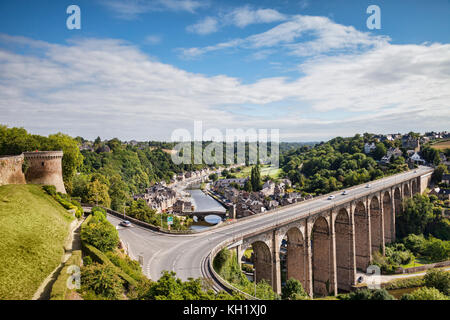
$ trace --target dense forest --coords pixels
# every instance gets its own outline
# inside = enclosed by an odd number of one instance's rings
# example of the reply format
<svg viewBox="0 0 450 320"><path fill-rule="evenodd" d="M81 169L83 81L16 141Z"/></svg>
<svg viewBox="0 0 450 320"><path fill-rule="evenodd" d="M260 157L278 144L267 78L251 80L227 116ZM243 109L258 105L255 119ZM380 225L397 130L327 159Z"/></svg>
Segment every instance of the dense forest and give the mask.
<svg viewBox="0 0 450 320"><path fill-rule="evenodd" d="M380 165L377 161L386 153L386 149L395 145L389 141L376 143L376 149L371 153L366 155L364 152L364 144L367 142L373 142L372 136L368 134L361 135L358 134L353 137L349 138L337 137L327 142L321 142L313 147L305 146L292 150L288 151L280 155L280 165L287 176L299 190L315 194L327 193L347 187L377 179L387 175L398 173L408 169L405 158L401 156L386 165Z"/></svg>

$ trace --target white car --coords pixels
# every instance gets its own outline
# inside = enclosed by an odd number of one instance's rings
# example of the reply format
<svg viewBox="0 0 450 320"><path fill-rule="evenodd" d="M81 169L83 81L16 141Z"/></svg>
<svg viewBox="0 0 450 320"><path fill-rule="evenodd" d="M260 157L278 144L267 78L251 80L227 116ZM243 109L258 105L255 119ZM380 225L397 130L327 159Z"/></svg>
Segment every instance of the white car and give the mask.
<svg viewBox="0 0 450 320"><path fill-rule="evenodd" d="M348 193L345 189L342 193L342 195L347 195Z"/></svg>
<svg viewBox="0 0 450 320"><path fill-rule="evenodd" d="M371 186L372 185L368 184L367 183L366 188L370 188Z"/></svg>
<svg viewBox="0 0 450 320"><path fill-rule="evenodd" d="M328 198L328 200L331 200L335 198L335 196L334 195L330 195Z"/></svg>

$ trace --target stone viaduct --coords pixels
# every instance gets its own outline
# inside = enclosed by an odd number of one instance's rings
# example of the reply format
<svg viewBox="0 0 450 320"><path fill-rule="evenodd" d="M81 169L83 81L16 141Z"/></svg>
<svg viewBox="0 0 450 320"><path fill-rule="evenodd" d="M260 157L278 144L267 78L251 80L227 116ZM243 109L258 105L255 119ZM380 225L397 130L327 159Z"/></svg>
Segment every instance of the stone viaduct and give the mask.
<svg viewBox="0 0 450 320"><path fill-rule="evenodd" d="M329 293L336 294L341 291L348 291L356 282L356 270L366 270L375 252L379 251L384 255L385 245L395 240L395 220L402 207L403 200L423 191L426 187L431 176L431 172L396 184L367 191L364 195L357 197L349 197L346 202L335 205L324 211L311 212L307 215L281 225L243 236L240 241L228 247L236 250L239 263L246 248L252 247L254 253L253 257L256 283L264 279L271 284L275 292L281 293L280 247L283 239L287 239L286 265L287 269L287 279L292 278L298 279L307 292L311 295L325 295Z"/></svg>

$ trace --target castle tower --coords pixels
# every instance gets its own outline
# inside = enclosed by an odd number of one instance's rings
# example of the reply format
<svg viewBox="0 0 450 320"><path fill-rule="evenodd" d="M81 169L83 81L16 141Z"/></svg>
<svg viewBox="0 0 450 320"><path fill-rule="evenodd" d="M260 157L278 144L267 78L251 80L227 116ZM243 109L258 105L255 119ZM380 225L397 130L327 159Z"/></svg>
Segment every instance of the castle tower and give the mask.
<svg viewBox="0 0 450 320"><path fill-rule="evenodd" d="M63 151L44 151L42 152L24 152L24 157L28 164L28 168L25 175L27 183L49 185L54 185L57 192L66 193L62 176L62 163Z"/></svg>

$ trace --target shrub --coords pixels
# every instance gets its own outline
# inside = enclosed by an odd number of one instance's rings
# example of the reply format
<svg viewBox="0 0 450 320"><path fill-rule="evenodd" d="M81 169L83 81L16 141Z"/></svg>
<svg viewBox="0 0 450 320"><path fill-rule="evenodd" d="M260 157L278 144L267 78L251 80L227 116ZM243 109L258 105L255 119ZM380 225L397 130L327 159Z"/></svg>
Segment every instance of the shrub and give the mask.
<svg viewBox="0 0 450 320"><path fill-rule="evenodd" d="M42 189L48 194L52 196L55 196L56 194L56 187L52 185L44 185L43 187L42 185Z"/></svg>
<svg viewBox="0 0 450 320"><path fill-rule="evenodd" d="M441 292L446 295L450 295L450 273L436 269L429 269L424 277L425 286L429 287L433 287L437 289Z"/></svg>
<svg viewBox="0 0 450 320"><path fill-rule="evenodd" d="M359 289L357 290L352 292L348 294L342 295L341 298L343 300L395 300L395 298L391 295L384 289L378 289L374 290L366 289Z"/></svg>
<svg viewBox="0 0 450 320"><path fill-rule="evenodd" d="M117 247L119 243L119 238L118 233L115 227L107 221L99 221L91 220L91 222L86 225L82 227L81 234L81 240L95 247L101 251L104 252L110 251Z"/></svg>
<svg viewBox="0 0 450 320"><path fill-rule="evenodd" d="M435 288L423 287L416 290L409 294L404 294L401 298L401 300L449 300L449 298L438 290Z"/></svg>
<svg viewBox="0 0 450 320"><path fill-rule="evenodd" d="M230 251L224 248L218 252L213 261L213 266L216 271L216 272L220 273L225 264L230 257Z"/></svg>
<svg viewBox="0 0 450 320"><path fill-rule="evenodd" d="M308 295L303 288L299 280L292 278L291 278L287 280L285 285L282 289L282 293L281 298L284 299L293 300L308 299L309 297Z"/></svg>
<svg viewBox="0 0 450 320"><path fill-rule="evenodd" d="M109 299L118 299L122 297L123 291L123 280L116 274L116 270L111 265L107 264L101 265L103 264L94 263L89 265L82 268L81 285L81 290L84 292L93 292L95 295Z"/></svg>
<svg viewBox="0 0 450 320"><path fill-rule="evenodd" d="M141 266L140 266L139 262L133 260L128 256L124 254L122 257L118 252L107 252L106 255L112 263L118 267L131 277L137 281L139 281L143 278L145 278L145 277L142 272Z"/></svg>
<svg viewBox="0 0 450 320"><path fill-rule="evenodd" d="M426 240L422 235L409 234L408 236L403 239L406 248L413 252L415 254L423 254L425 250Z"/></svg>
<svg viewBox="0 0 450 320"><path fill-rule="evenodd" d="M91 257L89 256L85 256L83 259L83 265L87 266L88 265L92 264L92 262L93 262Z"/></svg>
<svg viewBox="0 0 450 320"><path fill-rule="evenodd" d="M450 255L450 242L434 238L430 236L430 238L427 242L425 248L425 255L434 261L442 261L447 259Z"/></svg>
<svg viewBox="0 0 450 320"><path fill-rule="evenodd" d="M249 264L243 263L241 266L243 271L250 273L253 273L254 271L254 270L253 266Z"/></svg>

